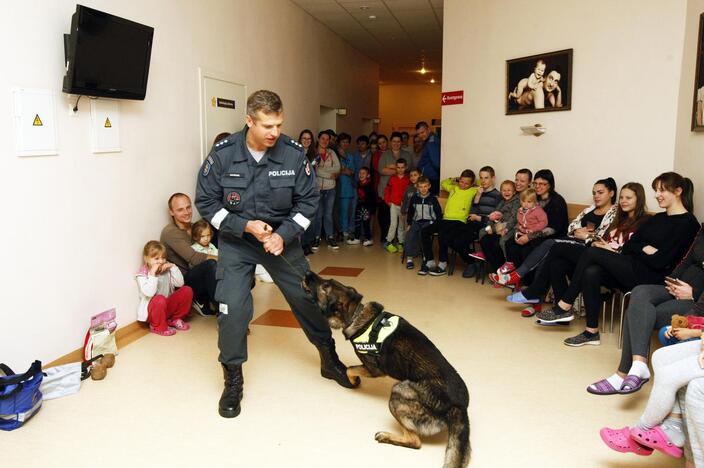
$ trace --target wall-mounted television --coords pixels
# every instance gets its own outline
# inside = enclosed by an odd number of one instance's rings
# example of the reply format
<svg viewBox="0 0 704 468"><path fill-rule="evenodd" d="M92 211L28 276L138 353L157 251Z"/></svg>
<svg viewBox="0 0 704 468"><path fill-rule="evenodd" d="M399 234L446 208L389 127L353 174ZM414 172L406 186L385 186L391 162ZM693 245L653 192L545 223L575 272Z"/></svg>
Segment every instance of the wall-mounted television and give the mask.
<svg viewBox="0 0 704 468"><path fill-rule="evenodd" d="M71 94L104 97L141 100L145 98L147 85L154 28L87 7L78 4L72 19L70 34L64 36L64 45L67 72L63 81L63 91Z"/></svg>

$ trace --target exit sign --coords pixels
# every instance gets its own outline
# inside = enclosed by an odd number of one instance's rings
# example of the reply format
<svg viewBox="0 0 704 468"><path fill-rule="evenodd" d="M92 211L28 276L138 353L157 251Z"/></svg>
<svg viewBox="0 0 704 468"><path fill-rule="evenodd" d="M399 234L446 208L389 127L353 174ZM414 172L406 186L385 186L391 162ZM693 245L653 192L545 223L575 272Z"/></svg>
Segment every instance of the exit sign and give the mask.
<svg viewBox="0 0 704 468"><path fill-rule="evenodd" d="M464 93L463 89L459 91L443 92L441 100L442 101L442 105L446 105L463 104Z"/></svg>

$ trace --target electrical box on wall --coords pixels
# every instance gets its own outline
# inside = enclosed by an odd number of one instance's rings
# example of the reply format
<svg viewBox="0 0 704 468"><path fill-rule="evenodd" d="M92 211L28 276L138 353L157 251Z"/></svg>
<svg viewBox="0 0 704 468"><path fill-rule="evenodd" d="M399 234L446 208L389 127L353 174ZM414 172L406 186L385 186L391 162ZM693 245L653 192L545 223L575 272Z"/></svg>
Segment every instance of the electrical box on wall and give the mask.
<svg viewBox="0 0 704 468"><path fill-rule="evenodd" d="M120 152L120 125L119 102L114 100L98 99L91 99L91 147L93 153L97 153Z"/></svg>
<svg viewBox="0 0 704 468"><path fill-rule="evenodd" d="M12 92L13 96L13 115L15 150L17 156L35 156L54 155L58 154L55 109L55 94L52 90L14 88Z"/></svg>

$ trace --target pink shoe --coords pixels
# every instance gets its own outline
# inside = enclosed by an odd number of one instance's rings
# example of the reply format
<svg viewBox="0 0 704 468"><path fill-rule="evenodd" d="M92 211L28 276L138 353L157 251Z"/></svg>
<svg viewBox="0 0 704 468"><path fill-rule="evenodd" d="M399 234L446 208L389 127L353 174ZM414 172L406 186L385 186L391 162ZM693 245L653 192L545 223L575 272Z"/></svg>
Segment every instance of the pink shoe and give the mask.
<svg viewBox="0 0 704 468"><path fill-rule="evenodd" d="M497 271L498 274L505 274L509 273L514 270L515 270L515 265L511 262L505 262Z"/></svg>
<svg viewBox="0 0 704 468"><path fill-rule="evenodd" d="M172 321L168 322L168 325L179 331L186 331L190 329L190 325L186 323L181 319L179 319Z"/></svg>
<svg viewBox="0 0 704 468"><path fill-rule="evenodd" d="M474 253L469 253L469 256L476 259L481 261L485 261L486 259L486 258L483 252L472 252Z"/></svg>
<svg viewBox="0 0 704 468"><path fill-rule="evenodd" d="M609 448L622 453L627 453L631 452L641 456L648 456L652 454L653 450L638 443L631 438L629 426L621 429L612 429L604 427L600 431L600 436L603 441Z"/></svg>
<svg viewBox="0 0 704 468"><path fill-rule="evenodd" d="M683 455L683 450L672 443L659 425L649 430L644 429L637 427L630 428L630 435L633 440L640 444L660 451L670 456L677 458L681 458Z"/></svg>
<svg viewBox="0 0 704 468"><path fill-rule="evenodd" d="M153 327L150 324L150 331L161 336L172 336L176 334L176 330L175 330L171 328L167 328L163 330L158 330Z"/></svg>

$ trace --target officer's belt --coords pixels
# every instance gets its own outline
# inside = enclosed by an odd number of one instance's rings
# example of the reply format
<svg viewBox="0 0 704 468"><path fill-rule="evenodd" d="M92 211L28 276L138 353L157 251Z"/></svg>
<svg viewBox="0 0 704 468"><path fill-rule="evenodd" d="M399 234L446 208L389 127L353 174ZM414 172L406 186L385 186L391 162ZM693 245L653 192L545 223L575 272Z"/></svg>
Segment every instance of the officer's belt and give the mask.
<svg viewBox="0 0 704 468"><path fill-rule="evenodd" d="M395 332L399 322L400 317L392 314L386 311L382 311L370 324L367 328L353 336L351 340L356 352L363 354L367 354L376 355L380 354L384 341Z"/></svg>

